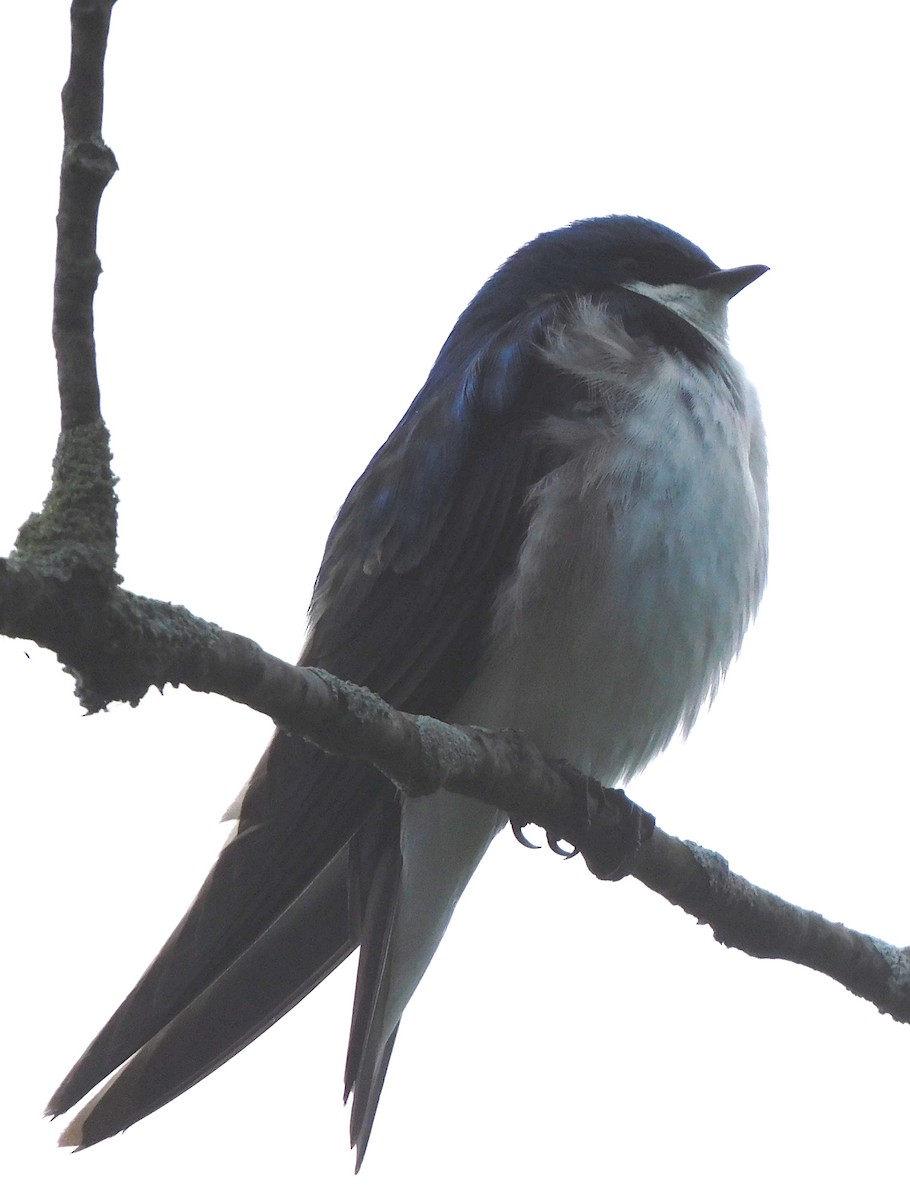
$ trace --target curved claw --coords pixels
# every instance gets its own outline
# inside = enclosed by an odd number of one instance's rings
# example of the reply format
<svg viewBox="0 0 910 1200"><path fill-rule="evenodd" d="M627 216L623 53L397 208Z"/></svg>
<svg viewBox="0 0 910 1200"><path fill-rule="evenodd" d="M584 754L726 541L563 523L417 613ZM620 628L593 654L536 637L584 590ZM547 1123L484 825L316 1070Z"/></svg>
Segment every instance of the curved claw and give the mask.
<svg viewBox="0 0 910 1200"><path fill-rule="evenodd" d="M575 857L579 852L577 847L574 847L570 850L565 849L560 843L559 839L550 833L547 833L547 843L550 849L557 854L567 859Z"/></svg>
<svg viewBox="0 0 910 1200"><path fill-rule="evenodd" d="M528 839L524 832L525 827L517 818L509 820L514 835L517 841L526 848L533 849L540 849L539 845L532 842Z"/></svg>

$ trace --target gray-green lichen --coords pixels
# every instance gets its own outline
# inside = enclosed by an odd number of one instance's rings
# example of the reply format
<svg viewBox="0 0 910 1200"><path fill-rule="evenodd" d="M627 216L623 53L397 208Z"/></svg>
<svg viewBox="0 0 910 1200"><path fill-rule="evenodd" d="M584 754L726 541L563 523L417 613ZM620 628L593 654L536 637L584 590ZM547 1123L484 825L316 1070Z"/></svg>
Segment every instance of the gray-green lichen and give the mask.
<svg viewBox="0 0 910 1200"><path fill-rule="evenodd" d="M51 487L41 513L32 513L19 530L15 552L20 557L40 561L65 578L77 566L89 568L112 586L120 582L116 569L116 479L111 470L111 457L108 432L102 421L61 431L54 460Z"/></svg>

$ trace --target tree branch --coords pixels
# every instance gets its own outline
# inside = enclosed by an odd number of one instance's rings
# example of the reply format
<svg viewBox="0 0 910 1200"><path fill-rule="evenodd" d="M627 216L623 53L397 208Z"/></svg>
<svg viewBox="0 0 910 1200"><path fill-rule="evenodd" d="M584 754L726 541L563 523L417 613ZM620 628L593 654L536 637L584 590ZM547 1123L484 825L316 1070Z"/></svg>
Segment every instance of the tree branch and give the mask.
<svg viewBox="0 0 910 1200"><path fill-rule="evenodd" d="M656 828L650 841L644 843L629 874L712 928L716 941L754 957L783 959L823 973L898 1021L910 1024L910 946L897 947L789 903L732 872L723 856L689 841L681 841Z"/></svg>
<svg viewBox="0 0 910 1200"><path fill-rule="evenodd" d="M608 789L564 763L550 761L518 733L449 726L433 718L399 713L371 692L313 668L293 666L269 654L248 638L221 630L178 607L116 590L112 595L93 589L88 575L62 580L33 565L0 560L0 632L32 639L55 650L77 680L77 692L90 712L120 698L136 704L149 686L185 685L197 691L217 693L268 715L287 732L307 738L328 752L369 761L412 797L444 789L494 804L519 822L541 825L556 839L573 844L599 879L629 873L713 929L718 941L754 956L785 959L821 971L900 1021L910 1022L910 949L893 947L788 903L731 872L722 856L654 829L653 818L615 789Z"/></svg>

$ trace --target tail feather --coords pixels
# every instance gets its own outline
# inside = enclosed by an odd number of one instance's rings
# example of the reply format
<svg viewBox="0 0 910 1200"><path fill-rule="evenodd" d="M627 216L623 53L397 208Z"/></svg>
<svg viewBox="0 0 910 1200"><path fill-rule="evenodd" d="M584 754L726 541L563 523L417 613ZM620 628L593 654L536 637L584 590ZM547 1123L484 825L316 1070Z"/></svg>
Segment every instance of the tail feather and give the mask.
<svg viewBox="0 0 910 1200"><path fill-rule="evenodd" d="M361 1096L365 1097L358 1109L356 1127L354 1114L352 1112L352 1134L351 1145L356 1148L355 1173L359 1172L366 1152L388 1067L400 1024L398 1024L385 1042L380 1056L374 1065L368 1092L361 1091Z"/></svg>
<svg viewBox="0 0 910 1200"><path fill-rule="evenodd" d="M387 1002L392 975L389 962L401 888L402 866L400 835L401 808L396 802L379 812L358 840L358 860L361 906L361 944L348 1050L345 1069L345 1100L352 1098L350 1126L351 1146L357 1148L357 1170L364 1155L397 1031L397 1024L390 1036L386 1029Z"/></svg>
<svg viewBox="0 0 910 1200"><path fill-rule="evenodd" d="M227 842L192 906L138 983L99 1033L53 1095L47 1110L50 1115L62 1114L159 1033L226 971L301 895L352 838L380 797L394 789L373 768L326 755L307 743L279 733L267 752L244 796L237 835Z"/></svg>
<svg viewBox="0 0 910 1200"><path fill-rule="evenodd" d="M348 872L349 849L345 848L256 942L140 1050L82 1110L63 1133L59 1144L82 1149L120 1132L181 1094L245 1047L307 995L355 948L359 939L359 915L351 911Z"/></svg>

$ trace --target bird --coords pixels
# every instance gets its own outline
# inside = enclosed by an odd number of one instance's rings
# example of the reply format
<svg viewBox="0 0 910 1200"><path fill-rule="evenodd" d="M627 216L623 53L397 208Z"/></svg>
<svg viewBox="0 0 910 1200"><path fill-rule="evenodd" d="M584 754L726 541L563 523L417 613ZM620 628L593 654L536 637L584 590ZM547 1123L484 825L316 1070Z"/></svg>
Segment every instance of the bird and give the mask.
<svg viewBox="0 0 910 1200"><path fill-rule="evenodd" d="M768 548L767 452L757 394L727 346L727 302L769 269L761 264L722 270L696 245L657 221L615 214L581 220L535 237L500 265L458 318L417 396L349 493L332 527L313 592L301 661L368 688L399 709L460 724L521 730L544 752L611 786L635 776L712 699L755 614L765 584ZM404 1010L433 957L466 884L507 817L479 800L448 794L409 798L368 763L335 757L279 729L232 809L233 831L191 907L134 988L65 1078L47 1107L51 1117L64 1113L116 1071L73 1119L60 1143L80 1150L126 1129L204 1078L284 1015L360 947L345 1075L351 1142L360 1169Z"/></svg>

